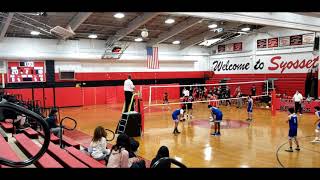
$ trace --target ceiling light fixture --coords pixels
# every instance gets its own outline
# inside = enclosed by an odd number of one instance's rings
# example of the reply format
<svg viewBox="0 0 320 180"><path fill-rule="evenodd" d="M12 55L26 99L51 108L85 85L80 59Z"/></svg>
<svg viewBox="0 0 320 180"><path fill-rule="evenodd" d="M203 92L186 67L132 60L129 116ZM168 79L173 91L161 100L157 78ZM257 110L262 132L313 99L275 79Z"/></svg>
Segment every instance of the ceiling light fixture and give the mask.
<svg viewBox="0 0 320 180"><path fill-rule="evenodd" d="M239 34L249 34L246 32L238 31L240 32L236 32Z"/></svg>
<svg viewBox="0 0 320 180"><path fill-rule="evenodd" d="M245 27L240 30L246 32L249 31L250 31L250 27Z"/></svg>
<svg viewBox="0 0 320 180"><path fill-rule="evenodd" d="M36 36L40 34L40 32L38 31L31 31L30 33L31 35L35 35Z"/></svg>
<svg viewBox="0 0 320 180"><path fill-rule="evenodd" d="M208 46L209 46L223 39L220 38L218 38L214 39L206 40L199 44L199 45Z"/></svg>
<svg viewBox="0 0 320 180"><path fill-rule="evenodd" d="M141 35L143 38L147 38L148 36L148 30L145 28L144 28L141 33Z"/></svg>
<svg viewBox="0 0 320 180"><path fill-rule="evenodd" d="M171 43L177 45L180 44L180 41L178 40L174 41Z"/></svg>
<svg viewBox="0 0 320 180"><path fill-rule="evenodd" d="M171 24L175 22L175 20L171 18L170 18L166 20L165 21L166 24Z"/></svg>
<svg viewBox="0 0 320 180"><path fill-rule="evenodd" d="M143 39L139 37L140 38L137 38L133 41L139 42L143 41Z"/></svg>
<svg viewBox="0 0 320 180"><path fill-rule="evenodd" d="M117 13L113 15L115 16L113 17L120 19L125 17L126 16L122 13Z"/></svg>
<svg viewBox="0 0 320 180"><path fill-rule="evenodd" d="M208 25L208 28L213 29L213 28L217 28L219 26L216 24L212 24Z"/></svg>
<svg viewBox="0 0 320 180"><path fill-rule="evenodd" d="M92 39L96 39L98 36L95 34L90 34L89 36L88 34L88 38Z"/></svg>

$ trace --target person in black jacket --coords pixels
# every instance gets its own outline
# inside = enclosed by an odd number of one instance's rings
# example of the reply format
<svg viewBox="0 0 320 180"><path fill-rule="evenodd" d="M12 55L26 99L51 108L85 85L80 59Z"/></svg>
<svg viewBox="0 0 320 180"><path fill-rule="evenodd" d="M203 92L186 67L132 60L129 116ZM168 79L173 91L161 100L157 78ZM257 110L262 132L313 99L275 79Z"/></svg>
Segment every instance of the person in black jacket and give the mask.
<svg viewBox="0 0 320 180"><path fill-rule="evenodd" d="M47 119L46 120L52 133L57 136L60 137L60 129L61 127L57 125L58 122L56 113L58 112L56 108L55 108L51 109L51 110Z"/></svg>
<svg viewBox="0 0 320 180"><path fill-rule="evenodd" d="M169 157L169 151L167 147L165 146L161 146L158 151L157 155L156 156L152 161L150 165L151 168L159 159L160 159L164 157ZM171 167L171 163L167 161L168 162L163 161L163 162L158 164L157 168L169 168Z"/></svg>

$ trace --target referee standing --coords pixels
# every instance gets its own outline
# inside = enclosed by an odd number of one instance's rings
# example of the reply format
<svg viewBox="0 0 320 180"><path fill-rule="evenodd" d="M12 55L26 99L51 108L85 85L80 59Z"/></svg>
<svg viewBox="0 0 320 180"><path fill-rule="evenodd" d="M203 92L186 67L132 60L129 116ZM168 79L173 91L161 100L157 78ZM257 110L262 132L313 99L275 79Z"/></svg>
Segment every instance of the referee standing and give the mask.
<svg viewBox="0 0 320 180"><path fill-rule="evenodd" d="M128 75L128 79L126 81L125 79L124 85L125 101L125 107L124 112L128 112L129 104L130 106L131 99L133 95L134 89L135 91L135 86L134 86L132 81L131 80L131 75ZM134 110L134 106L132 106L131 109L132 112Z"/></svg>
<svg viewBox="0 0 320 180"><path fill-rule="evenodd" d="M302 108L301 106L303 98L302 94L298 91L296 91L295 96L294 94L293 99L295 103L295 111L296 115L299 110L300 115L302 115Z"/></svg>

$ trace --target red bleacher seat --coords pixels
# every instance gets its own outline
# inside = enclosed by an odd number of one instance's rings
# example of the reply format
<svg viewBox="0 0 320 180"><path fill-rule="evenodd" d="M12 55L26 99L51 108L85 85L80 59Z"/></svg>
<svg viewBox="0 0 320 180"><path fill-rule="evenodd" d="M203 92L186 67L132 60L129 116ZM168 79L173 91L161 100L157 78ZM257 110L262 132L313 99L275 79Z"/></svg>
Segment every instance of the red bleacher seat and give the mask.
<svg viewBox="0 0 320 180"><path fill-rule="evenodd" d="M51 132L50 141L54 143L54 144L58 144L59 142L59 138L52 133ZM41 136L44 136L44 132L42 131L39 132Z"/></svg>
<svg viewBox="0 0 320 180"><path fill-rule="evenodd" d="M4 141L8 141L8 137L3 129L0 127L0 136L1 136L6 140Z"/></svg>
<svg viewBox="0 0 320 180"><path fill-rule="evenodd" d="M36 155L39 151L40 149L41 148L37 145L30 139L24 134L19 134L15 136L16 142L16 143L25 153L28 157ZM60 164L48 154L46 153L34 164L38 167L47 168L62 168L64 167Z"/></svg>
<svg viewBox="0 0 320 180"><path fill-rule="evenodd" d="M82 162L91 168L105 168L106 166L102 164L98 161L94 159L88 155L71 146L72 147L67 147L65 148L69 153Z"/></svg>
<svg viewBox="0 0 320 180"><path fill-rule="evenodd" d="M21 161L21 160L16 154L10 146L1 135L0 138L0 156L4 158L8 159L12 161ZM9 166L0 165L0 168L6 168Z"/></svg>
<svg viewBox="0 0 320 180"><path fill-rule="evenodd" d="M64 143L68 146L72 146L80 150L80 144L76 142L72 139L68 137L64 136L63 135L63 139L62 137Z"/></svg>
<svg viewBox="0 0 320 180"><path fill-rule="evenodd" d="M52 143L51 142L48 149L48 153L52 156L62 164L66 167L75 168L88 168L88 166L87 166L74 157L66 151L65 150L60 148L59 146Z"/></svg>
<svg viewBox="0 0 320 180"><path fill-rule="evenodd" d="M14 124L5 122L0 122L0 124L4 131L5 130L7 132L9 132L11 129L12 131L13 125Z"/></svg>
<svg viewBox="0 0 320 180"><path fill-rule="evenodd" d="M31 128L28 128L23 130L24 134L28 136L29 138L33 139L37 139L38 137L38 132Z"/></svg>
<svg viewBox="0 0 320 180"><path fill-rule="evenodd" d="M99 160L98 162L103 165L106 166L106 161L104 160Z"/></svg>
<svg viewBox="0 0 320 180"><path fill-rule="evenodd" d="M80 150L80 144L75 141L72 139L66 136L63 136L63 142L68 146L72 146ZM58 144L59 142L59 138L52 133L51 132L51 136L50 138L51 142L55 143L53 144ZM44 135L43 131L38 132L43 136L44 136Z"/></svg>

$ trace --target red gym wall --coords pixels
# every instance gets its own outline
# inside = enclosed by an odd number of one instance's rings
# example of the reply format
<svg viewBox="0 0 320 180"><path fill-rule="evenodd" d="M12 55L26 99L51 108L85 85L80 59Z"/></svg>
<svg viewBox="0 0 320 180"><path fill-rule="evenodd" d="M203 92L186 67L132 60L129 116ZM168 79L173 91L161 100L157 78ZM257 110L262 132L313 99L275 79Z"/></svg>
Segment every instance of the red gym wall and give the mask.
<svg viewBox="0 0 320 180"><path fill-rule="evenodd" d="M123 85L119 86L112 86L90 87L55 87L56 106L61 107L81 106L92 105L107 104L124 103L124 96ZM125 80L128 74L132 75L133 80L143 80L150 79L155 80L166 79L189 78L204 78L205 71L197 72L193 72L130 72L123 72L117 73L113 72L107 73L76 73L76 81L92 81L115 80ZM33 88L34 94L34 100L39 100L42 106L49 107L53 106L54 98L53 100L54 88ZM169 96L169 99L178 99L180 96L180 88L176 87L170 87L166 88L152 88L152 100L162 100L164 92L168 92ZM7 89L6 91L11 94L21 94L24 101L25 100L32 100L32 89L22 88L24 89ZM149 89L150 85L142 85L142 93L144 102L149 100ZM72 81L63 81L59 80L59 74L55 74L55 81L60 83L65 82L74 82ZM177 83L173 84L161 84L161 86L177 85ZM136 85L136 89L140 90L141 85Z"/></svg>
<svg viewBox="0 0 320 180"><path fill-rule="evenodd" d="M103 86L101 87L83 87L79 88L75 87L63 87L55 88L56 98L56 105L59 107L80 106L91 105L105 104L124 103L123 86ZM306 73L297 73L295 74L215 74L214 76L205 82L209 84L219 83L220 80L226 78L230 78L229 82L263 81L269 78L277 78L275 85L277 89L277 93L285 93L290 96L294 94L295 90L299 90L304 96ZM161 72L153 73L144 72L130 73L134 79L154 79L155 76L159 79L188 78L204 78L206 74L211 72L200 71L202 72ZM128 73L123 72L121 73L76 73L76 80L81 81L106 80L103 78L108 76L108 80L125 80ZM180 88L157 88L152 91L152 100L162 100L164 91L168 91L170 99L178 99L180 95ZM24 100L32 100L32 89L7 89L8 92L12 94L21 94ZM53 88L45 88L45 106L48 107L53 106ZM41 105L43 106L43 88L34 88L34 100L41 100ZM143 99L144 101L148 101L149 93L149 85L144 85L142 89ZM242 91L246 94L250 94L251 83L247 85L241 85ZM257 90L257 94L262 94L263 87L261 82L256 85ZM231 95L233 95L236 85L230 85L231 91ZM60 82L58 74L56 74L56 81ZM138 85L135 87L140 91L140 86ZM160 84L163 85L173 85L171 84Z"/></svg>

